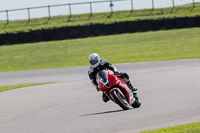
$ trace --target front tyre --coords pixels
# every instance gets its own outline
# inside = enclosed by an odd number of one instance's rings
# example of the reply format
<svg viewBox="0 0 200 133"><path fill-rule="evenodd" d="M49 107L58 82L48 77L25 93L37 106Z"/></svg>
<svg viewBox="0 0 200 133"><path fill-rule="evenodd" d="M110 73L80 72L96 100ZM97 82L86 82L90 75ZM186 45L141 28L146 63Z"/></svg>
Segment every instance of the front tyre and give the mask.
<svg viewBox="0 0 200 133"><path fill-rule="evenodd" d="M139 108L141 106L141 102L138 96L134 96L135 100L134 102L131 106L134 108Z"/></svg>
<svg viewBox="0 0 200 133"><path fill-rule="evenodd" d="M110 94L114 100L116 104L118 104L122 109L127 110L129 109L129 105L127 101L125 96L121 96L116 90L112 90L114 91L110 92Z"/></svg>

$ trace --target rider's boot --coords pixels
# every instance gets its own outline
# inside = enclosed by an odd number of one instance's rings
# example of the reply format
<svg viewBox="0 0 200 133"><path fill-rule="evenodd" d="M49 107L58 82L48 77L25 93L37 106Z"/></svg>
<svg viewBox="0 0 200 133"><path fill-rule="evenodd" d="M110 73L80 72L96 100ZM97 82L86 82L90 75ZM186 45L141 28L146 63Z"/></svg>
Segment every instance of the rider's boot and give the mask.
<svg viewBox="0 0 200 133"><path fill-rule="evenodd" d="M137 88L135 86L131 86L133 85L129 82L131 81L128 81L127 84L130 89L132 92L137 91Z"/></svg>
<svg viewBox="0 0 200 133"><path fill-rule="evenodd" d="M128 84L128 86L133 93L134 94L132 95L137 97L137 92L135 91L139 90L134 86L132 86L132 83L131 85L130 81L126 84Z"/></svg>
<svg viewBox="0 0 200 133"><path fill-rule="evenodd" d="M137 88L132 86L132 85L127 74L125 73L122 77L123 80L131 91L134 92L132 91L137 91Z"/></svg>
<svg viewBox="0 0 200 133"><path fill-rule="evenodd" d="M105 103L106 102L110 100L106 95L107 94L102 93L102 99Z"/></svg>

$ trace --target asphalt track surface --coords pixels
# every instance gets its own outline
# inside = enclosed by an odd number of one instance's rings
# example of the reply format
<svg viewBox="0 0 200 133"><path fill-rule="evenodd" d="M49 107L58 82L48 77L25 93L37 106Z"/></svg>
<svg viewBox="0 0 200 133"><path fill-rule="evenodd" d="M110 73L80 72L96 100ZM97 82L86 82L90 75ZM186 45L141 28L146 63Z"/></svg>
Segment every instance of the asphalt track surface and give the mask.
<svg viewBox="0 0 200 133"><path fill-rule="evenodd" d="M159 61L153 62L130 63L120 64L116 64L119 71L128 73L133 84L139 88L138 93L142 102L142 106L137 109L131 109L127 111L123 111L119 106L110 101L105 104L101 99L101 93L96 91L90 82L87 74L88 66L71 68L51 69L11 72L0 72L0 84L12 84L19 83L61 81L58 83L28 87L4 92L0 93L0 133L136 133L145 130L155 129L164 127L200 121L200 59L192 59L190 60Z"/></svg>

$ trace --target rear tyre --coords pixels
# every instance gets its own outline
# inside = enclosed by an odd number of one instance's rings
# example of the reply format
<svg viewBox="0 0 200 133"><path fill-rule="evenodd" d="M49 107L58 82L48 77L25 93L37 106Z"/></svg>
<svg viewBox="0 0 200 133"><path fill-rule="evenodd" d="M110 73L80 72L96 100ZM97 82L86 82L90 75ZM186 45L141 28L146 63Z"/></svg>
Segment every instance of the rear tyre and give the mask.
<svg viewBox="0 0 200 133"><path fill-rule="evenodd" d="M129 109L129 105L127 101L125 96L122 97L116 90L112 90L114 91L110 92L110 94L114 100L116 104L118 104L122 109L127 110Z"/></svg>

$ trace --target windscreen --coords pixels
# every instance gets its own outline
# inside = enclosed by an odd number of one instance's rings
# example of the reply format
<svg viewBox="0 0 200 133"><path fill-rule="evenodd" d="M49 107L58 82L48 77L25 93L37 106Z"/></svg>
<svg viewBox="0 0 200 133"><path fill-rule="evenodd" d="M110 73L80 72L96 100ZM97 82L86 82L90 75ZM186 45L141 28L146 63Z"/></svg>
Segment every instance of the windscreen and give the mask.
<svg viewBox="0 0 200 133"><path fill-rule="evenodd" d="M108 82L107 71L101 70L103 71L99 71L97 74L97 79L104 84L106 84Z"/></svg>

